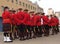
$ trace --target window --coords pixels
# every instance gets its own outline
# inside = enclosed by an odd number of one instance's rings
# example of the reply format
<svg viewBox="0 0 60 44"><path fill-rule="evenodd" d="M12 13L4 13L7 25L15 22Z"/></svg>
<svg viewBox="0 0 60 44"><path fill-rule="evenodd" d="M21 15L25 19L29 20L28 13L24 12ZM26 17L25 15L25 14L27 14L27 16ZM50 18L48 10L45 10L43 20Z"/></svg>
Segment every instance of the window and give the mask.
<svg viewBox="0 0 60 44"><path fill-rule="evenodd" d="M27 9L27 5L26 3L26 7Z"/></svg>
<svg viewBox="0 0 60 44"><path fill-rule="evenodd" d="M33 9L34 11L34 6Z"/></svg>
<svg viewBox="0 0 60 44"><path fill-rule="evenodd" d="M21 1L20 0L19 5L21 5Z"/></svg>
<svg viewBox="0 0 60 44"><path fill-rule="evenodd" d="M24 7L24 2L23 5Z"/></svg>
<svg viewBox="0 0 60 44"><path fill-rule="evenodd" d="M30 5L28 5L29 10L30 9Z"/></svg>
<svg viewBox="0 0 60 44"><path fill-rule="evenodd" d="M32 10L32 5L31 8Z"/></svg>
<svg viewBox="0 0 60 44"><path fill-rule="evenodd" d="M15 1L11 0L12 3Z"/></svg>
<svg viewBox="0 0 60 44"><path fill-rule="evenodd" d="M33 9L34 11L34 6Z"/></svg>
<svg viewBox="0 0 60 44"><path fill-rule="evenodd" d="M16 0L16 4L18 4L18 0Z"/></svg>

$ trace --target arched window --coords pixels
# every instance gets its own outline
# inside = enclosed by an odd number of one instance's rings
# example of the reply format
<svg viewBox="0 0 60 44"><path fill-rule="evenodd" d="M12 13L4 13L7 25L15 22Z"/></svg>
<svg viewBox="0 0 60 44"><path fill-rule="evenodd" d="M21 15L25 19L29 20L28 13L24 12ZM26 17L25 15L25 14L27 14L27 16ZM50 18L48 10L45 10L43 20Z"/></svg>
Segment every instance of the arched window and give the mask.
<svg viewBox="0 0 60 44"><path fill-rule="evenodd" d="M20 0L19 5L21 5L21 1Z"/></svg>
<svg viewBox="0 0 60 44"><path fill-rule="evenodd" d="M27 5L26 3L26 7L27 9Z"/></svg>
<svg viewBox="0 0 60 44"><path fill-rule="evenodd" d="M25 6L24 2L23 5L24 6Z"/></svg>

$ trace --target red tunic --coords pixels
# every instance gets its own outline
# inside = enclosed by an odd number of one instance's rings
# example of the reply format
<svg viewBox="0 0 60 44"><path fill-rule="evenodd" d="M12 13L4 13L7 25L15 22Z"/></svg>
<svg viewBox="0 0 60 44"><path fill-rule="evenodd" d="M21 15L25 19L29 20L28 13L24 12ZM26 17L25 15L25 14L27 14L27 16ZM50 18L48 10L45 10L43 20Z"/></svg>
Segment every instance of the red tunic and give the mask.
<svg viewBox="0 0 60 44"><path fill-rule="evenodd" d="M24 15L23 24L28 25L30 25L30 17L29 13L25 13L24 11Z"/></svg>
<svg viewBox="0 0 60 44"><path fill-rule="evenodd" d="M7 23L11 24L11 16L9 11L4 11L2 15L3 21L3 23Z"/></svg>
<svg viewBox="0 0 60 44"><path fill-rule="evenodd" d="M49 20L49 26L55 26L56 24L56 19L54 17L50 17L52 18Z"/></svg>
<svg viewBox="0 0 60 44"><path fill-rule="evenodd" d="M41 26L41 16L36 15L34 19L35 25L37 26Z"/></svg>
<svg viewBox="0 0 60 44"><path fill-rule="evenodd" d="M49 18L46 16L42 16L43 21L43 25L48 25L49 21Z"/></svg>
<svg viewBox="0 0 60 44"><path fill-rule="evenodd" d="M35 26L34 23L34 15L30 17L30 26Z"/></svg>
<svg viewBox="0 0 60 44"><path fill-rule="evenodd" d="M22 13L21 11L17 13L16 16L15 21L16 19L16 24L19 25L23 23L22 21L24 18L24 16L23 11Z"/></svg>
<svg viewBox="0 0 60 44"><path fill-rule="evenodd" d="M59 25L59 19L55 17L56 21L56 25Z"/></svg>
<svg viewBox="0 0 60 44"><path fill-rule="evenodd" d="M16 25L16 14L13 14L11 15L12 19L11 20L13 25Z"/></svg>

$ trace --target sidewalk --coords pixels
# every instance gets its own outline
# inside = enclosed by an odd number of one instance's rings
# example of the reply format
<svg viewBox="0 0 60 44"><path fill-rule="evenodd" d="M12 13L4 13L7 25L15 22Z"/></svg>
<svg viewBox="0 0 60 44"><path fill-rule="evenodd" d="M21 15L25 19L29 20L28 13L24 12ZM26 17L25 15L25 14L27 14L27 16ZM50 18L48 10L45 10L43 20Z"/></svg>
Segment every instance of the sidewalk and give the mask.
<svg viewBox="0 0 60 44"><path fill-rule="evenodd" d="M1 31L0 33L0 44L60 44L60 33L57 35L51 35L48 37L44 37L44 36L39 38L33 39L22 41L18 40L18 39L13 41L12 43L4 43L3 40L3 35Z"/></svg>

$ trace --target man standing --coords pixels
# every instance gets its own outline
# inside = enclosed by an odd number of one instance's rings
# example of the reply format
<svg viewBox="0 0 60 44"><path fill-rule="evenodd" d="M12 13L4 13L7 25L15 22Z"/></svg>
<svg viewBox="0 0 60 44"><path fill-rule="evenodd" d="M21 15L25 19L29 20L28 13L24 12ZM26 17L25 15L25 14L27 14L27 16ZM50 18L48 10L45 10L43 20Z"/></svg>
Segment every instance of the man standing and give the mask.
<svg viewBox="0 0 60 44"><path fill-rule="evenodd" d="M12 30L14 38L14 39L17 38L16 33L17 33L16 30L17 32L16 27L16 11L14 10L12 10L11 18L13 19L11 19L12 23Z"/></svg>
<svg viewBox="0 0 60 44"><path fill-rule="evenodd" d="M34 21L37 27L36 32L36 36L41 37L42 37L42 33L41 24L41 15L40 17L41 13L36 13L35 20L36 21Z"/></svg>
<svg viewBox="0 0 60 44"><path fill-rule="evenodd" d="M56 20L55 19L56 25L56 30L58 34L59 31L59 18L58 20L57 16L54 16Z"/></svg>
<svg viewBox="0 0 60 44"><path fill-rule="evenodd" d="M30 30L31 32L30 27L30 13L29 15L27 8L26 10L25 8L24 13L25 16L23 21L26 28L25 33L26 31L26 39L27 39L31 38L31 34Z"/></svg>
<svg viewBox="0 0 60 44"><path fill-rule="evenodd" d="M9 9L10 8L6 7L5 6L4 11L2 15L3 21L3 25L4 37L4 42L12 42L12 39L11 41L9 34L10 36L11 30L11 16L9 10Z"/></svg>
<svg viewBox="0 0 60 44"><path fill-rule="evenodd" d="M19 31L19 36L20 40L24 40L25 38L24 37L24 33L25 25L23 19L24 21L25 15L23 13L22 8L19 8L15 19L16 19L16 23Z"/></svg>
<svg viewBox="0 0 60 44"><path fill-rule="evenodd" d="M30 35L32 39L32 30L33 32L33 36L35 39L35 32L34 25L35 27L34 22L34 11L31 11L30 14L30 30L31 34Z"/></svg>
<svg viewBox="0 0 60 44"><path fill-rule="evenodd" d="M57 24L56 19L54 16L55 15L50 15L51 18L49 20L49 25L51 26L52 30L52 34L53 36L56 32L56 22Z"/></svg>
<svg viewBox="0 0 60 44"><path fill-rule="evenodd" d="M45 17L45 13L42 13L42 17L41 24L43 23L44 29L44 36L49 36L49 29L48 22L49 24L49 19L46 15ZM42 20L43 20L43 21L42 22Z"/></svg>

